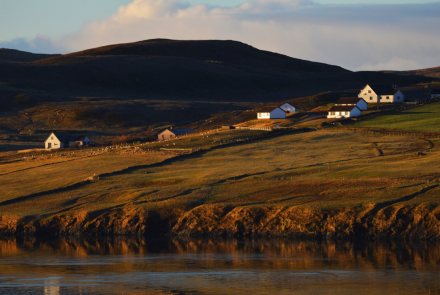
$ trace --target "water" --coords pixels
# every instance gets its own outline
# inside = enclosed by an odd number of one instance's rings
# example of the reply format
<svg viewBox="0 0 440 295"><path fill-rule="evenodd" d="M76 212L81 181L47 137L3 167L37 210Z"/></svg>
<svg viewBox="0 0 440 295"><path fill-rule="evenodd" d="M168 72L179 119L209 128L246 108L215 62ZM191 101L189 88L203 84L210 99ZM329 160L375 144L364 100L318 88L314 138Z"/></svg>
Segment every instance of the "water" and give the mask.
<svg viewBox="0 0 440 295"><path fill-rule="evenodd" d="M284 240L255 240L251 241L192 239L113 239L97 241L61 240L39 241L0 240L0 294L211 294L406 294L440 294L440 244L426 243L405 244L401 243L343 243L299 242Z"/></svg>

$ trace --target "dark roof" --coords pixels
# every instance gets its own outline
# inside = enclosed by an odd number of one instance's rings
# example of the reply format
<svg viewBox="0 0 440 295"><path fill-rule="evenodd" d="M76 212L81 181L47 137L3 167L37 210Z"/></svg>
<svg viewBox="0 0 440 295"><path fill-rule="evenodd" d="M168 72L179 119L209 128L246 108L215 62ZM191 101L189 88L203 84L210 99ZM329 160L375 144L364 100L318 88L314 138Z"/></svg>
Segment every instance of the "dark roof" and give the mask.
<svg viewBox="0 0 440 295"><path fill-rule="evenodd" d="M345 98L341 98L334 104L349 104L356 105L360 100L364 100L362 98L354 97L343 97Z"/></svg>
<svg viewBox="0 0 440 295"><path fill-rule="evenodd" d="M393 95L396 92L392 86L393 85L391 85L373 84L369 85L377 95L385 95L387 92L394 91Z"/></svg>
<svg viewBox="0 0 440 295"><path fill-rule="evenodd" d="M166 129L170 131L177 136L180 135L189 134L187 133L192 133L195 131L192 129Z"/></svg>
<svg viewBox="0 0 440 295"><path fill-rule="evenodd" d="M81 135L72 135L67 133L53 132L53 133L61 142L72 141L83 141L86 137L87 136Z"/></svg>
<svg viewBox="0 0 440 295"><path fill-rule="evenodd" d="M279 107L275 106L272 106L274 107L264 107L260 109L261 110L257 112L259 113L263 113L262 112L266 113L269 112L269 113L273 111L275 109Z"/></svg>
<svg viewBox="0 0 440 295"><path fill-rule="evenodd" d="M393 95L399 90L391 90L389 91L388 91L384 93L381 94L383 95Z"/></svg>
<svg viewBox="0 0 440 295"><path fill-rule="evenodd" d="M332 112L341 112L342 110L342 112L346 111L344 112L350 111L358 107L354 106L350 105L351 106L334 106L332 107L327 111Z"/></svg>

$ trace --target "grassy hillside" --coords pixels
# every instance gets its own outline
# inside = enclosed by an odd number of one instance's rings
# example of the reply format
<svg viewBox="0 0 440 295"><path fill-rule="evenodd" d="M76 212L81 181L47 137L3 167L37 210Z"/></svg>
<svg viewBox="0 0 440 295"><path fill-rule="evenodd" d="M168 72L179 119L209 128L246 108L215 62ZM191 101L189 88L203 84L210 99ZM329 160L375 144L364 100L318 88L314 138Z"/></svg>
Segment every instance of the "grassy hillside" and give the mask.
<svg viewBox="0 0 440 295"><path fill-rule="evenodd" d="M440 67L432 67L434 68L429 68L416 70L406 71L385 71L383 72L401 75L416 75L423 76L427 77L440 78Z"/></svg>
<svg viewBox="0 0 440 295"><path fill-rule="evenodd" d="M440 102L437 102L403 112L378 117L354 123L354 126L363 127L389 128L394 129L401 129L417 131L425 131L440 132Z"/></svg>
<svg viewBox="0 0 440 295"><path fill-rule="evenodd" d="M430 143L420 138L376 136L349 132L329 131L320 131L300 134L285 135L244 144L212 150L156 166L136 168L125 171L126 167L152 164L174 155L148 151L152 146L138 149L116 150L111 152L97 151L93 154L71 154L44 156L34 160L3 164L1 179L2 195L0 199L0 214L4 216L15 216L53 217L61 212L72 215L96 212L100 215L115 208L127 208L154 211L167 209L171 212L190 209L201 204L215 204L227 206L295 206L323 209L349 207L386 202L393 202L404 196L415 195L402 203L414 204L438 202L437 196L440 192L437 186L422 192L427 180L433 180L439 177L437 168L440 164L440 152L437 148L423 156L413 156L416 151L429 149ZM195 146L205 146L214 139L216 135L209 134L199 137L201 141L185 139L166 143L172 148ZM72 187L68 187L91 175L111 172L98 181L86 183ZM234 133L225 133L225 140L230 137Z"/></svg>

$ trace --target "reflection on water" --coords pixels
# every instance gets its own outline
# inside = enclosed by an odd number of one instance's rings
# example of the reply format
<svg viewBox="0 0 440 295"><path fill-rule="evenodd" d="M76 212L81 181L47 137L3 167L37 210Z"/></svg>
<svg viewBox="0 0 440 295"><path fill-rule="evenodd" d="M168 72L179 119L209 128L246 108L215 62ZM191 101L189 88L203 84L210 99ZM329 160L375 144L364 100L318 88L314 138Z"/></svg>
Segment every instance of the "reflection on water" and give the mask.
<svg viewBox="0 0 440 295"><path fill-rule="evenodd" d="M60 293L60 291L59 280L45 280L44 283L44 294L47 295L59 295Z"/></svg>
<svg viewBox="0 0 440 295"><path fill-rule="evenodd" d="M173 239L113 239L96 241L70 240L31 241L27 240L0 240L0 294L45 294L49 295L68 294L210 294L241 293L266 294L272 292L279 294L431 294L440 293L440 244L424 243L407 244L394 242L384 243L348 243L303 242L283 240L237 240Z"/></svg>

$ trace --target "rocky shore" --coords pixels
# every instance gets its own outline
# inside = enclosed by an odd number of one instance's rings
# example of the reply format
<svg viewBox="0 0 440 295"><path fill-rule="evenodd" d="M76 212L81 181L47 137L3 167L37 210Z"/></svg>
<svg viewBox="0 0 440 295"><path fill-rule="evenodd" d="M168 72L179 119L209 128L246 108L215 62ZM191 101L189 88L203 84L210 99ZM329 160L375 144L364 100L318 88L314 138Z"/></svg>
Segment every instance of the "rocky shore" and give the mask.
<svg viewBox="0 0 440 295"><path fill-rule="evenodd" d="M440 240L440 207L432 205L404 206L393 206L382 208L376 205L370 205L354 208L327 211L290 207L271 207L261 208L239 207L230 207L210 205L203 205L186 212L182 210L155 212L129 208L115 209L102 213L98 212L79 214L74 216L61 214L50 218L16 218L4 216L0 217L0 236L125 236L172 235L186 237L276 237L325 239L330 240L355 239L370 240L383 239L426 240Z"/></svg>

